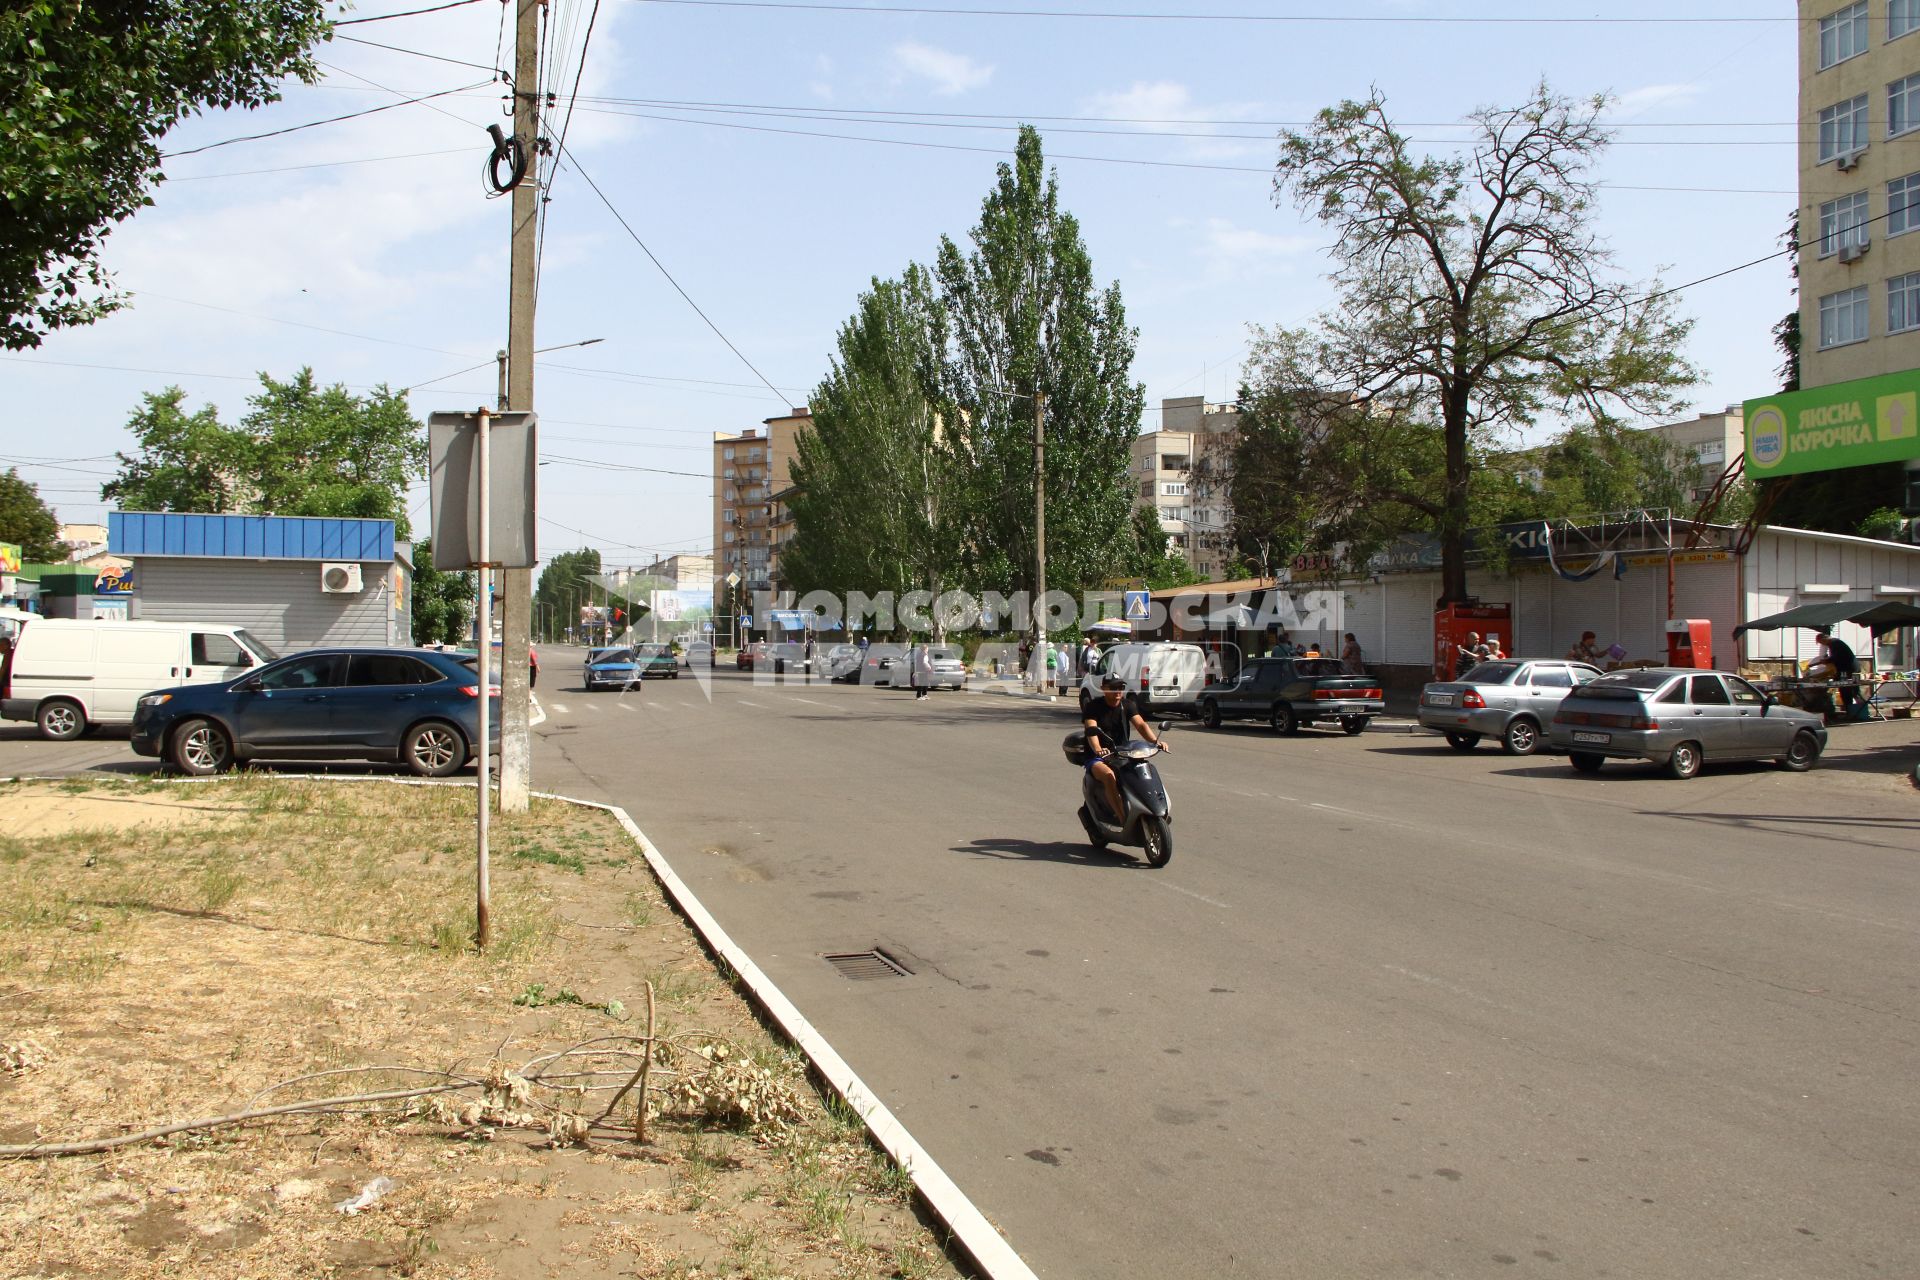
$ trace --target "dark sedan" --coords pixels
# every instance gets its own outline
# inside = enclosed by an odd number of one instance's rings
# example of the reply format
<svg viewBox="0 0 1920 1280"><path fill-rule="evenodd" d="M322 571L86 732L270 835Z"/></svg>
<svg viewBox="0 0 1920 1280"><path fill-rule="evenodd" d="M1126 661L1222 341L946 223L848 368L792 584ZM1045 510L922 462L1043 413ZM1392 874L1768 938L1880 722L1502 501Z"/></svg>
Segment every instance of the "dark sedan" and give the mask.
<svg viewBox="0 0 1920 1280"><path fill-rule="evenodd" d="M256 759L346 759L402 762L417 776L446 776L469 763L478 734L478 678L474 667L458 655L419 649L310 650L266 665L235 681L158 690L142 697L136 707L130 743L138 755L164 758L183 772L198 775L218 773L239 762ZM497 750L499 727L497 685L490 734Z"/></svg>

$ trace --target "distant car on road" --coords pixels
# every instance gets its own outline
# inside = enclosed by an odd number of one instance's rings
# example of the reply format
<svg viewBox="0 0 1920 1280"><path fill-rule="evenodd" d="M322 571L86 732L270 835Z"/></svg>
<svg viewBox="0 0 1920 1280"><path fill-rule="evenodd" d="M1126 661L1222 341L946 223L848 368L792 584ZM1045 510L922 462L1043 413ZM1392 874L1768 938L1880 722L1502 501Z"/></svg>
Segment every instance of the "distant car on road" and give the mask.
<svg viewBox="0 0 1920 1280"><path fill-rule="evenodd" d="M455 654L415 649L310 650L266 665L236 680L156 690L139 699L132 726L132 748L138 755L164 758L185 774L214 774L251 759L344 759L398 761L420 776L446 776L470 762L478 736L478 680L474 667ZM500 721L496 704L489 734L497 749Z"/></svg>
<svg viewBox="0 0 1920 1280"><path fill-rule="evenodd" d="M913 687L912 645L877 645L870 648L867 664L872 673L870 679L863 675L865 681L880 687L901 688ZM963 650L956 646L944 645L929 645L929 653L932 670L928 688L967 688L968 676Z"/></svg>
<svg viewBox="0 0 1920 1280"><path fill-rule="evenodd" d="M783 673L788 671L809 672L812 665L806 644L799 642L776 642L766 646L763 656L756 664L757 669L769 668L776 673Z"/></svg>
<svg viewBox="0 0 1920 1280"><path fill-rule="evenodd" d="M736 669L741 670L750 670L754 668L768 648L767 641L751 641L741 647L736 654Z"/></svg>
<svg viewBox="0 0 1920 1280"><path fill-rule="evenodd" d="M681 655L683 664L690 669L696 666L704 666L712 669L716 664L715 651L712 644L703 640L695 640L686 644Z"/></svg>
<svg viewBox="0 0 1920 1280"><path fill-rule="evenodd" d="M1504 659L1478 663L1459 680L1430 683L1424 687L1417 712L1420 725L1443 733L1448 743L1457 750L1472 750L1483 737L1498 741L1509 755L1528 755L1542 745L1544 728L1569 692L1600 677L1600 670L1586 663L1558 660L1531 661Z"/></svg>
<svg viewBox="0 0 1920 1280"><path fill-rule="evenodd" d="M1372 676L1347 674L1338 660L1318 658L1261 658L1248 661L1233 683L1208 687L1198 703L1201 721L1211 730L1232 719L1262 719L1282 734L1295 734L1302 725L1336 720L1347 735L1361 734L1372 717L1384 713L1384 695L1380 682Z"/></svg>
<svg viewBox="0 0 1920 1280"><path fill-rule="evenodd" d="M584 674L584 684L588 691L605 688L626 688L651 676L677 678L680 668L669 647L659 644L645 644L601 651L597 658L588 662Z"/></svg>
<svg viewBox="0 0 1920 1280"><path fill-rule="evenodd" d="M1668 667L1609 673L1573 691L1559 705L1549 727L1553 747L1567 751L1574 770L1596 773L1608 758L1641 759L1663 764L1670 777L1689 780L1709 761L1771 759L1787 769L1802 773L1815 765L1827 742L1826 726L1821 716L1778 704L1737 675Z"/></svg>
<svg viewBox="0 0 1920 1280"><path fill-rule="evenodd" d="M829 679L836 681L856 681L860 678L862 667L862 652L857 645L843 644L830 647L822 660L822 669Z"/></svg>

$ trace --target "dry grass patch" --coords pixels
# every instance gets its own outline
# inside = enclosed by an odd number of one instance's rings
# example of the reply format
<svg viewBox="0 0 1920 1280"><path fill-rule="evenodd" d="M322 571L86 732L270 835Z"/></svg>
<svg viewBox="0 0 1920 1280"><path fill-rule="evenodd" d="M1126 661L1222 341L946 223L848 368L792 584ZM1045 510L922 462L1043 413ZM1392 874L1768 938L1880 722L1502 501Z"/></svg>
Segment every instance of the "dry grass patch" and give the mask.
<svg viewBox="0 0 1920 1280"><path fill-rule="evenodd" d="M88 815L42 835L0 835L0 1145L99 1138L248 1107L444 1084L449 1076L494 1082L488 1107L478 1089L205 1129L92 1155L0 1161L0 1255L8 1275L258 1277L955 1276L911 1204L907 1183L850 1116L812 1091L801 1060L766 1034L669 906L631 843L608 815L552 802L494 821L494 946L473 953L471 790L239 776L219 783L36 783L0 785L0 810ZM645 1057L644 977L654 981L658 1020L647 1144L633 1143L634 1092L584 1142L579 1137ZM333 1208L379 1176L394 1183L371 1209L350 1217Z"/></svg>

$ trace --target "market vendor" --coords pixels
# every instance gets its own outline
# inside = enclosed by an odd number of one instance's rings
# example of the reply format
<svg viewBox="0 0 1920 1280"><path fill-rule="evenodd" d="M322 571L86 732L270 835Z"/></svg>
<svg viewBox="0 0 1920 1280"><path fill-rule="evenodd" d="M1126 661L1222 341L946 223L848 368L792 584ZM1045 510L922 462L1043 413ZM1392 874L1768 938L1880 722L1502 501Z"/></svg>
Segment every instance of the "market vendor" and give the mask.
<svg viewBox="0 0 1920 1280"><path fill-rule="evenodd" d="M1839 686L1844 714L1853 719L1863 718L1864 702L1859 689L1859 666L1857 657L1849 645L1833 634L1830 627L1821 627L1816 633L1816 642L1820 649L1819 655L1809 668L1807 673L1840 682Z"/></svg>

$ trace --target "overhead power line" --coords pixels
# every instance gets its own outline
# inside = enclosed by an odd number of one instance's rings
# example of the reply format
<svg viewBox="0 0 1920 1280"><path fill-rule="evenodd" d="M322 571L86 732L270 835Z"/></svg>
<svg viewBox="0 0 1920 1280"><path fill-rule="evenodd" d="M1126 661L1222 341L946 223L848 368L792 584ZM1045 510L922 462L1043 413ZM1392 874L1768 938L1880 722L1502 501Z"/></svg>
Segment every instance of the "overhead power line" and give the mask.
<svg viewBox="0 0 1920 1280"><path fill-rule="evenodd" d="M449 155L470 153L472 147L461 147L414 153L369 157L359 157L332 161L260 168L251 170L189 175L169 175L167 182L174 183L263 175Z"/></svg>
<svg viewBox="0 0 1920 1280"><path fill-rule="evenodd" d="M450 0L450 2L431 7L357 18L336 20L332 25L336 27L384 21L434 13L478 2L478 0Z"/></svg>
<svg viewBox="0 0 1920 1280"><path fill-rule="evenodd" d="M430 60L478 69L488 70L502 77L507 74L496 65L491 65L464 60L345 35L335 35L334 39Z"/></svg>
<svg viewBox="0 0 1920 1280"><path fill-rule="evenodd" d="M268 139L308 129L346 121L479 88L493 82L488 80L455 88L409 98L399 102L384 104L355 112L269 131L226 139L183 150L162 153L163 160L188 156L239 143Z"/></svg>
<svg viewBox="0 0 1920 1280"><path fill-rule="evenodd" d="M990 18L1015 18L1123 21L1285 24L1530 25L1566 26L1697 25L1752 25L1802 21L1793 16L1675 16L1653 17L1565 16L1473 16L1201 13L992 8L970 9L950 7L809 2L805 0L637 0L641 3L719 9Z"/></svg>

